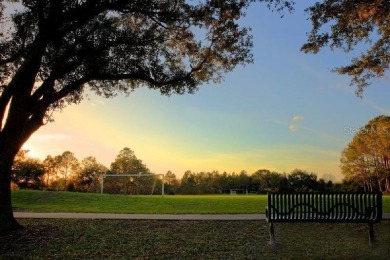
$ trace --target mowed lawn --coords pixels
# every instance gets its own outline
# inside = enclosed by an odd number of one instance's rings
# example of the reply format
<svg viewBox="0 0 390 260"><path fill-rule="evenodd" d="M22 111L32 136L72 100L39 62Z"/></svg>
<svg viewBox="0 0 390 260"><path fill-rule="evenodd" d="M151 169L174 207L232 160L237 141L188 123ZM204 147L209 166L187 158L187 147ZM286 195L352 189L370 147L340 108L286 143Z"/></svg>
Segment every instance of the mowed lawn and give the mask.
<svg viewBox="0 0 390 260"><path fill-rule="evenodd" d="M111 195L107 194L78 193L70 192L36 191L31 191L19 190L13 192L12 196L14 211L49 212L74 212L97 213L129 213L152 214L242 214L263 213L265 209L267 199L265 195L177 195L172 196L168 195L164 196L158 195L150 196Z"/></svg>
<svg viewBox="0 0 390 260"><path fill-rule="evenodd" d="M13 206L15 211L44 212L73 212L96 213L118 213L163 214L249 214L264 213L267 202L267 195L176 195L172 196L168 195L140 196L118 195L66 192L17 190L12 193ZM383 196L383 212L390 212L390 196Z"/></svg>
<svg viewBox="0 0 390 260"><path fill-rule="evenodd" d="M0 259L203 259L337 259L390 259L390 221L384 221L375 225L376 245L370 248L368 241L368 225L364 224L277 223L275 227L277 246L272 248L269 244L268 226L265 221L176 221L130 220L87 220L65 219L21 219L20 222L25 228L8 234L0 235Z"/></svg>
<svg viewBox="0 0 390 260"><path fill-rule="evenodd" d="M202 221L120 220L45 219L20 219L19 222L25 227L16 231L0 234L0 259L390 259L390 220L384 220L374 226L377 243L374 247L370 247L368 241L368 224L294 223L276 223L275 228L277 246L272 248L269 244L268 223L264 220L248 221ZM170 214L193 213L215 214L264 213L267 199L265 195L183 196L136 196L108 195L62 192L22 191L13 191L13 204L16 210L38 212L101 212L124 213L163 213ZM384 212L389 212L390 196L385 196L383 200Z"/></svg>

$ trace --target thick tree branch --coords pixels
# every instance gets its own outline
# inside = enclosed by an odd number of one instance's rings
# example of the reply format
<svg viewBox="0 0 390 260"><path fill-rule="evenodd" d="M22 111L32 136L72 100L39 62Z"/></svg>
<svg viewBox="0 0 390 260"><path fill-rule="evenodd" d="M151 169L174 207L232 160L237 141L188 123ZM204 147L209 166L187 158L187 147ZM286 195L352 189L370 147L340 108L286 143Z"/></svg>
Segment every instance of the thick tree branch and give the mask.
<svg viewBox="0 0 390 260"><path fill-rule="evenodd" d="M56 92L52 93L45 93L45 94L36 104L33 108L33 111L39 111L48 107L64 98L73 92L81 89L82 86L86 83L91 80L90 78L86 77L84 77L70 83L65 86L60 90Z"/></svg>

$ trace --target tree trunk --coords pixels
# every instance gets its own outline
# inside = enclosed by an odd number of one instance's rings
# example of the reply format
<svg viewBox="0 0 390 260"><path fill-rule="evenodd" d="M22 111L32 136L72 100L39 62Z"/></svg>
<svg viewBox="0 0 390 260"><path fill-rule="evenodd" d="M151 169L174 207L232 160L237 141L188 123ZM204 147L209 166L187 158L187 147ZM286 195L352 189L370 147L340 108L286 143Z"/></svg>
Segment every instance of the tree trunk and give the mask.
<svg viewBox="0 0 390 260"><path fill-rule="evenodd" d="M14 96L12 101L4 128L0 130L0 232L3 231L16 229L20 227L20 225L16 220L13 215L11 196L11 178L12 168L15 156L22 146L27 140L42 124L43 113L38 117L29 118L29 115L25 112L26 108L22 105L18 106L16 98ZM25 104L27 102L22 102L21 104Z"/></svg>
<svg viewBox="0 0 390 260"><path fill-rule="evenodd" d="M0 170L1 168L0 177L0 232L17 229L21 227L20 225L16 220L13 215L12 203L11 198L11 175L12 161L10 162L0 162Z"/></svg>

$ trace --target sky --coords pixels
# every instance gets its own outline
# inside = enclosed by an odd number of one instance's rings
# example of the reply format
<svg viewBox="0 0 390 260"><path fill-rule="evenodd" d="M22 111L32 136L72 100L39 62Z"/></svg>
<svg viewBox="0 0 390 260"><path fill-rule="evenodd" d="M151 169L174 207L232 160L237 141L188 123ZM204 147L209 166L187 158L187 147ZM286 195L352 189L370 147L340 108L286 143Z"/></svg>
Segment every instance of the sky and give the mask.
<svg viewBox="0 0 390 260"><path fill-rule="evenodd" d="M250 8L241 23L252 28L254 63L238 68L227 74L221 84L203 84L195 94L163 96L157 91L140 88L127 97L119 96L112 99L105 99L92 94L79 105L73 105L54 115L55 122L45 125L33 135L23 148L31 150L29 155L43 159L48 155L58 155L71 150L79 160L91 155L108 168L122 148L128 147L134 151L136 156L155 174L164 174L170 170L179 177L186 171L198 172L215 170L228 173L246 171L250 174L260 169L289 173L295 169L316 173L320 177L340 181L343 177L339 168L341 152L351 140L356 130L378 115L390 115L390 106L388 99L390 92L388 76L374 81L365 91L362 99L355 96L355 88L349 86L350 78L331 72L332 68L348 64L351 58L359 54L359 50L349 53L325 49L316 55L305 54L299 50L312 26L303 11L312 1L298 1L293 14L285 14L282 19L278 13L269 11L264 5L255 5Z"/></svg>

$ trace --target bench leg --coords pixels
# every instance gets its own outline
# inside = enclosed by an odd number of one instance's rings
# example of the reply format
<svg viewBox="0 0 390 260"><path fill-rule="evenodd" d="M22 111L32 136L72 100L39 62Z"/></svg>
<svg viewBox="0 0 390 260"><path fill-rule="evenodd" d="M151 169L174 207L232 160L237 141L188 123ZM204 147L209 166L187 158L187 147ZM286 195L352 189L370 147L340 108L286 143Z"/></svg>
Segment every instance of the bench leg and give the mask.
<svg viewBox="0 0 390 260"><path fill-rule="evenodd" d="M275 244L275 239L274 230L274 226L272 222L270 222L269 225L270 242L270 245L274 246Z"/></svg>
<svg viewBox="0 0 390 260"><path fill-rule="evenodd" d="M370 246L374 246L375 244L374 229L374 225L373 223L369 223L369 244Z"/></svg>

